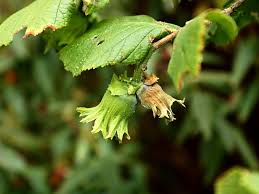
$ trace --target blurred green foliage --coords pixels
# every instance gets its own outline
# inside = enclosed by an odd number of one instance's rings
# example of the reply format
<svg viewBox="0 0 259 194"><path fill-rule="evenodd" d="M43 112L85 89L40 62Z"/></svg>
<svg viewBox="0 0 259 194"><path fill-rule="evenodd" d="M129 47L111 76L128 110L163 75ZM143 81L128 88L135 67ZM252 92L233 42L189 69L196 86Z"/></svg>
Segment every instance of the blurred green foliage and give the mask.
<svg viewBox="0 0 259 194"><path fill-rule="evenodd" d="M0 194L11 193L45 194L52 193L63 194L142 193L213 193L212 189L216 177L232 166L241 165L254 171L258 170L258 129L256 116L259 112L258 106L259 66L258 9L256 1L248 0L249 6L232 14L240 28L239 35L235 42L223 47L209 43L204 52L201 74L195 79L186 77L187 81L180 95L187 99L186 110L178 111L179 119L172 124L166 125L162 122L151 118L151 112L142 109L130 123L132 141L123 144L111 143L89 133L92 125L81 125L75 110L77 106L85 104L97 105L101 98L112 76L112 71L106 68L82 74L79 78L73 78L71 74L65 71L55 52L52 48L44 56L45 42L39 38L30 38L26 41L21 39L22 34L17 34L13 43L7 48L0 48ZM126 1L111 0L107 8L94 17L91 22L112 16L123 15L148 14L160 20L167 21L180 25L205 9L211 7L223 8L225 1L214 0L208 1L188 1L152 0L140 2L136 0ZM176 94L175 90L165 71L172 48L168 46L157 52L149 62L152 67L148 71L156 71L161 82L170 94ZM0 21L4 20L7 16L31 2L31 1L8 0L0 2ZM71 41L68 36L62 40L48 39L48 31L43 37L49 40L48 44L61 46ZM255 177L246 177L245 184L252 183L256 194L258 178L257 173ZM235 176L243 176L243 171L233 171ZM112 67L117 72L123 71L118 67ZM217 193L228 194L225 190ZM223 178L216 182L219 186ZM194 168L200 169L194 172ZM190 180L194 176L196 180Z"/></svg>
<svg viewBox="0 0 259 194"><path fill-rule="evenodd" d="M234 193L239 194L255 194L259 193L259 189L258 185L259 179L259 173L251 172L245 169L239 168L233 168L225 173L225 175L217 181L215 188L216 192L216 194L230 194Z"/></svg>

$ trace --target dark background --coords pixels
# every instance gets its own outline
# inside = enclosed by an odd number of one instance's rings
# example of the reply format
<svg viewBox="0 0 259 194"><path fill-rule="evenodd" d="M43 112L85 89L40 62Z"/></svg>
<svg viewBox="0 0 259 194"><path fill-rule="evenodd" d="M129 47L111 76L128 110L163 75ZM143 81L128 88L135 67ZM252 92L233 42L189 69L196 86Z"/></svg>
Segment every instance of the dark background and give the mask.
<svg viewBox="0 0 259 194"><path fill-rule="evenodd" d="M40 37L31 37L23 41L21 33L17 34L11 46L0 48L0 187L0 193L48 193L69 194L121 193L201 194L214 193L213 184L222 173L234 166L240 166L253 170L258 170L259 145L258 141L259 89L259 43L258 37L259 29L258 22L254 21L247 24L239 24L240 32L235 41L227 45L217 46L208 42L204 52L201 75L194 79L187 74L184 89L178 94L166 72L168 62L170 58L171 45L162 48L149 60L149 72L155 72L159 78L159 84L171 95L177 98L186 98L186 109L174 104L173 108L177 120L167 125L164 120L153 119L151 111L145 109L138 105L136 115L130 120L129 131L131 139L120 144L116 141L103 140L100 134L94 135L90 133L91 125L82 125L75 110L77 106L91 107L97 105L105 91L113 73L125 67L114 67L88 71L76 77L65 71L54 48L44 54L45 41ZM158 20L169 22L182 26L189 20L208 8L222 8L226 2L221 0L199 1L156 0L128 1L111 0L111 4L99 13L98 19L124 15L149 15ZM23 0L0 1L0 21L31 2Z"/></svg>

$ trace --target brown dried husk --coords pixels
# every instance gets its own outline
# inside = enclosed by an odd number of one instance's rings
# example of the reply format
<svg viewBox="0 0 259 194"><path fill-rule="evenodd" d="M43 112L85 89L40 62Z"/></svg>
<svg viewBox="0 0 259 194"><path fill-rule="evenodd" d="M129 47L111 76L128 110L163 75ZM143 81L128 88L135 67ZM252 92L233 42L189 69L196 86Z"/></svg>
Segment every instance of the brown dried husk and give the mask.
<svg viewBox="0 0 259 194"><path fill-rule="evenodd" d="M150 109L153 111L153 115L154 117L158 116L160 118L167 118L169 122L176 120L172 111L171 107L175 101L179 103L183 106L185 107L184 103L184 99L182 100L178 100L165 93L159 84L156 83L150 86L145 84L138 90L137 94L139 99L141 103L145 108Z"/></svg>

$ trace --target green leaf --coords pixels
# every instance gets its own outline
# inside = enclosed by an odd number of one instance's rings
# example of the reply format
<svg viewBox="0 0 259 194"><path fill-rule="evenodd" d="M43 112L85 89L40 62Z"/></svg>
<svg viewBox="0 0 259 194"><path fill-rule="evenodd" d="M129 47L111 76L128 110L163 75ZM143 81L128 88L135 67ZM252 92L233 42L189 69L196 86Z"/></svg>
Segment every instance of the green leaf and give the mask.
<svg viewBox="0 0 259 194"><path fill-rule="evenodd" d="M212 127L214 120L213 116L215 113L216 108L215 107L215 103L214 97L207 93L198 92L198 91L193 93L192 101L191 106L191 110L193 117L197 122L198 126L198 128L201 132L205 139L207 140L211 137L212 131Z"/></svg>
<svg viewBox="0 0 259 194"><path fill-rule="evenodd" d="M27 168L30 170L27 170L22 173L26 180L28 181L34 192L32 193L43 194L50 193L49 188L45 186L48 185L48 174L46 169L41 167L37 167L31 166Z"/></svg>
<svg viewBox="0 0 259 194"><path fill-rule="evenodd" d="M250 84L247 90L245 90L239 103L240 111L238 115L239 119L242 121L247 121L247 120L251 114L251 113L256 106L256 105L258 102L259 96L258 87L259 83L259 79L258 78L254 80Z"/></svg>
<svg viewBox="0 0 259 194"><path fill-rule="evenodd" d="M206 183L210 183L213 179L217 173L220 167L223 162L224 156L224 149L220 141L218 141L218 138L214 137L212 138L210 138L209 141L204 141L201 143L200 152L200 160L204 169L205 176L204 177Z"/></svg>
<svg viewBox="0 0 259 194"><path fill-rule="evenodd" d="M229 74L224 71L209 71L205 70L201 72L201 73L194 81L194 83L198 83L203 86L203 85L206 87L210 87L220 92L225 92L227 93L231 87L231 83Z"/></svg>
<svg viewBox="0 0 259 194"><path fill-rule="evenodd" d="M253 148L249 143L246 138L241 129L237 127L228 121L223 119L217 119L216 125L219 136L224 146L227 151L233 151L234 148L240 155L245 164L254 169L258 168L258 160L255 152Z"/></svg>
<svg viewBox="0 0 259 194"><path fill-rule="evenodd" d="M196 76L200 71L200 65L202 61L202 52L204 45L204 40L205 28L204 17L200 16L195 18L187 23L178 33L175 39L173 46L172 55L169 63L168 72L178 90L182 88L183 75L187 72L189 72Z"/></svg>
<svg viewBox="0 0 259 194"><path fill-rule="evenodd" d="M69 45L68 45L60 51L60 58L64 63L67 70L72 72L75 75L79 75L82 71L110 65L122 64L123 65L138 64L144 61L149 55L150 50L153 49L152 40L161 38L180 27L177 26L160 22L158 22L152 18L147 16L128 16L106 20L99 23L81 37Z"/></svg>
<svg viewBox="0 0 259 194"><path fill-rule="evenodd" d="M6 143L16 148L17 148L28 151L33 151L42 148L46 143L44 139L38 136L32 135L26 131L25 130L10 128L5 127L7 126L3 126L1 127L0 128L0 141L4 143Z"/></svg>
<svg viewBox="0 0 259 194"><path fill-rule="evenodd" d="M224 176L217 180L216 184L215 185L215 194L258 194L259 192L259 186L258 188L259 182L259 173L257 172L251 172L245 169L237 167L231 169L224 174Z"/></svg>
<svg viewBox="0 0 259 194"><path fill-rule="evenodd" d="M232 125L229 124L229 122L227 122L221 118L217 118L215 124L215 129L219 137L220 141L224 148L227 152L233 152L236 146L236 142L234 137L233 134L233 129Z"/></svg>
<svg viewBox="0 0 259 194"><path fill-rule="evenodd" d="M0 144L0 154L1 152L0 159L0 168L2 168L10 172L15 172L20 173L24 172L27 168L27 166L26 162L21 154L20 154L13 149L1 143Z"/></svg>
<svg viewBox="0 0 259 194"><path fill-rule="evenodd" d="M32 71L35 80L38 85L39 89L39 91L42 91L45 95L49 97L49 96L53 95L54 91L53 85L53 80L50 72L52 69L47 66L46 62L42 59L37 59L34 63L33 68L32 66L33 73Z"/></svg>
<svg viewBox="0 0 259 194"><path fill-rule="evenodd" d="M14 113L17 118L16 122L20 121L22 123L27 121L28 117L27 110L28 108L25 97L24 98L23 91L15 87L11 86L6 86L2 91L2 96L3 96L5 101L12 113Z"/></svg>
<svg viewBox="0 0 259 194"><path fill-rule="evenodd" d="M177 135L177 141L179 144L183 144L190 136L197 134L197 130L193 130L193 129L197 129L197 122L195 118L194 120L192 113L189 111L186 115L183 121L182 120L182 124L179 131Z"/></svg>
<svg viewBox="0 0 259 194"><path fill-rule="evenodd" d="M259 186L258 188L259 182L259 173L257 172L249 172L245 173L242 177L242 185L243 185L249 189L252 193L259 194Z"/></svg>
<svg viewBox="0 0 259 194"><path fill-rule="evenodd" d="M7 45L12 41L14 34L15 34L24 28L27 28L24 37L27 37L31 35L35 36L39 34L46 29L49 28L52 30L55 30L63 27L67 25L72 14L76 7L76 3L72 0L36 0L28 6L17 12L12 15L3 22L0 26L0 46Z"/></svg>
<svg viewBox="0 0 259 194"><path fill-rule="evenodd" d="M259 165L258 164L258 159L254 150L252 146L250 145L245 136L240 129L239 131L235 130L237 131L233 131L233 137L236 141L236 144L237 150L240 154L244 162L251 168L257 169Z"/></svg>
<svg viewBox="0 0 259 194"><path fill-rule="evenodd" d="M71 43L77 38L81 36L86 30L88 25L88 21L87 17L83 16L82 14L76 13L72 15L70 20L68 24L63 28L53 32L54 31L46 31L46 32L43 36L47 43L45 50L45 54L50 48L55 48L59 50L66 45Z"/></svg>
<svg viewBox="0 0 259 194"><path fill-rule="evenodd" d="M232 74L232 78L231 79L235 87L239 86L239 85L245 76L248 72L253 63L254 62L258 52L258 49L255 47L258 45L259 41L258 41L254 38L250 38L248 39L242 40L239 44L234 61Z"/></svg>
<svg viewBox="0 0 259 194"><path fill-rule="evenodd" d="M207 19L212 22L211 27L209 28L214 28L213 31L214 31L210 37L210 40L217 44L223 44L227 43L231 41L236 37L238 33L238 29L236 24L234 20L229 16L223 13L222 11L218 10L212 10L214 11L209 11L206 15L206 19Z"/></svg>

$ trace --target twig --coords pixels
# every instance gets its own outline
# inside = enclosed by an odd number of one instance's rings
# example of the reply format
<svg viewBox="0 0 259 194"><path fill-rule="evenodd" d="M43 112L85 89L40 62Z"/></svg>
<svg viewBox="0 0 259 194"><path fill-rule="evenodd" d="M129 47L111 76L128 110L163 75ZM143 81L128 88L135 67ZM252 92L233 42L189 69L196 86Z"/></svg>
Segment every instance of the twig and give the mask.
<svg viewBox="0 0 259 194"><path fill-rule="evenodd" d="M178 29L177 31L175 31L169 34L163 38L159 40L158 41L153 43L153 47L156 49L160 48L160 47L169 42L173 40L173 39L176 35L178 33Z"/></svg>
<svg viewBox="0 0 259 194"><path fill-rule="evenodd" d="M153 43L153 47L156 49L157 49L169 42L171 42L173 39L177 34L179 30L178 30L176 31L175 31L169 34L163 38ZM229 7L223 10L223 13L227 14L228 15L229 15L235 11L235 9L239 7L245 0L238 0L235 2Z"/></svg>
<svg viewBox="0 0 259 194"><path fill-rule="evenodd" d="M235 11L235 9L239 7L245 0L238 0L235 2L229 7L223 10L224 13L228 15L229 15Z"/></svg>

